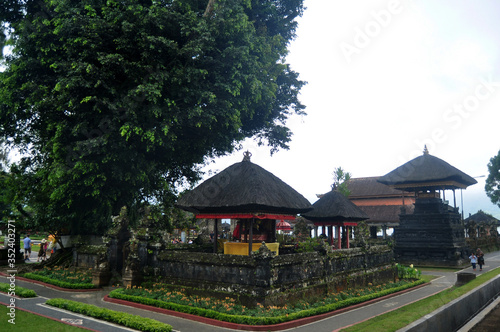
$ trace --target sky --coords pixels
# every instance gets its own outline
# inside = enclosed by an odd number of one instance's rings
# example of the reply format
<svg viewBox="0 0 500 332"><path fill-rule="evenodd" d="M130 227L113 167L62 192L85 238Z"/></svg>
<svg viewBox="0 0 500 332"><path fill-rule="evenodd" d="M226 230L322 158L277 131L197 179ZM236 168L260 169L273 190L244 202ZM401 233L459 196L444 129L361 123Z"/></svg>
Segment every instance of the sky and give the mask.
<svg viewBox="0 0 500 332"><path fill-rule="evenodd" d="M269 147L259 147L250 139L243 142L243 150L218 159L204 168L205 171L218 172L243 159L243 151L248 150L252 153L252 161L277 176L313 203L317 200L317 195L331 190L334 169L341 167L356 177L382 176L408 161L422 154L426 144L430 154L440 158L476 179L478 183L463 191L463 199L457 192L457 205L463 207L465 217L481 209L500 219L500 207L491 203L484 190L488 161L499 153L500 95L500 1L490 0L477 2L458 0L433 1L429 0L372 0L338 1L305 0L306 11L298 21L297 37L290 45L287 61L307 84L301 91L300 100L306 107L306 116L292 116L287 123L293 134L290 150L281 150L271 156Z"/></svg>

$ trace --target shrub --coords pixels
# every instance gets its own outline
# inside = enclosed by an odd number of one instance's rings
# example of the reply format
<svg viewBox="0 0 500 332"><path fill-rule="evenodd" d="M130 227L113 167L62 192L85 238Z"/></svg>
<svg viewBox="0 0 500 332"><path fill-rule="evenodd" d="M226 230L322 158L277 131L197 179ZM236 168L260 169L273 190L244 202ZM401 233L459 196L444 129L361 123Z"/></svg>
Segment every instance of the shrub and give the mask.
<svg viewBox="0 0 500 332"><path fill-rule="evenodd" d="M35 292L35 291L18 286L16 286L15 289L14 295L16 295L23 298L28 298L35 297L37 296ZM0 291L3 292L10 294L12 290L9 283L0 283Z"/></svg>
<svg viewBox="0 0 500 332"><path fill-rule="evenodd" d="M421 271L413 267L412 263L409 267L399 264L396 263L397 270L399 279L420 279L421 275Z"/></svg>
<svg viewBox="0 0 500 332"><path fill-rule="evenodd" d="M110 322L114 323L141 331L160 332L172 332L172 326L152 319L126 313L124 313L74 301L57 298L46 301L46 304L63 309Z"/></svg>
<svg viewBox="0 0 500 332"><path fill-rule="evenodd" d="M94 284L90 283L76 283L65 281L54 279L50 277L45 276L34 273L26 273L22 275L22 276L29 279L40 281L57 286L64 288L75 289L89 289L97 287Z"/></svg>

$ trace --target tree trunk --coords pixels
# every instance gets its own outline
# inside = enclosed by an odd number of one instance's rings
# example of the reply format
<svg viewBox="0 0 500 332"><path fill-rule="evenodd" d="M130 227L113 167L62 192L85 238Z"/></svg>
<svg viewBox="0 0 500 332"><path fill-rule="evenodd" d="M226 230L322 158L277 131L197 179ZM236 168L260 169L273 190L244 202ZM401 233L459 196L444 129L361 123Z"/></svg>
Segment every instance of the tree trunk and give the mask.
<svg viewBox="0 0 500 332"><path fill-rule="evenodd" d="M212 14L214 6L215 0L209 0L208 4L207 5L206 9L203 15L203 17L208 17Z"/></svg>

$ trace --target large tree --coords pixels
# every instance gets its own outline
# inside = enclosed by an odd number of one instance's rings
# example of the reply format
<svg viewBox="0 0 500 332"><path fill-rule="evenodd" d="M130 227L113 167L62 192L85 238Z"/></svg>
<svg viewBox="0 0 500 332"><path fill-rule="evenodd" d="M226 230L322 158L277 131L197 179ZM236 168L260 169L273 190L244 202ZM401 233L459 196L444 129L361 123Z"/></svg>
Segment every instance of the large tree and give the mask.
<svg viewBox="0 0 500 332"><path fill-rule="evenodd" d="M272 152L287 147L291 133L284 123L291 113L303 113L304 106L297 99L303 83L285 61L288 43L294 38L297 18L303 11L303 0L166 0L158 1L2 0L0 4L2 25L14 48L12 54L6 56L6 70L0 74L0 133L27 156L15 166L25 177L25 188L31 188L29 205L38 210L39 223L56 220L74 231L96 232L106 226L112 214L117 214L122 206L133 208L147 201L171 203L175 186L184 181L193 182L199 178L199 165L209 158L232 152L244 138L251 137L270 146Z"/></svg>
<svg viewBox="0 0 500 332"><path fill-rule="evenodd" d="M486 193L493 203L500 206L500 150L497 155L490 159L488 166L489 174L486 180L485 189Z"/></svg>

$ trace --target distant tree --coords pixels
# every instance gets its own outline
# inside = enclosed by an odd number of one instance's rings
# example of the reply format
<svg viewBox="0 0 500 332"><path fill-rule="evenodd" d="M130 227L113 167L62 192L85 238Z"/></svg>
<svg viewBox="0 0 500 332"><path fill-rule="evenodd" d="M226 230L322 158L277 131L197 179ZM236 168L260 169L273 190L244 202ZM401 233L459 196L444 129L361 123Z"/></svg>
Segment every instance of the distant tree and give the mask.
<svg viewBox="0 0 500 332"><path fill-rule="evenodd" d="M493 204L500 206L500 150L496 156L492 158L491 157L488 167L489 174L486 180L485 189L487 195L490 199Z"/></svg>
<svg viewBox="0 0 500 332"><path fill-rule="evenodd" d="M231 153L246 137L253 137L261 144L270 145L271 152L288 147L291 133L284 123L291 114L304 114L298 95L304 83L285 61L288 43L295 37L296 19L304 11L303 0L183 0L133 1L18 0L0 2L0 21L4 32L0 46L7 35L13 47L13 53L5 56L6 70L0 74L0 136L5 137L28 156L16 164L30 205L37 214L35 223L65 226L72 232L99 232L111 224L111 215L117 215L124 205L129 213L140 210L144 204L160 204L165 210L171 208L179 184L194 184L200 177L200 165L209 158Z"/></svg>
<svg viewBox="0 0 500 332"><path fill-rule="evenodd" d="M347 185L348 182L351 178L351 173L347 172L340 167L339 167L334 170L333 174L333 178L334 182L333 181L332 188L333 190L337 190L341 193L346 197L350 195L350 192Z"/></svg>

